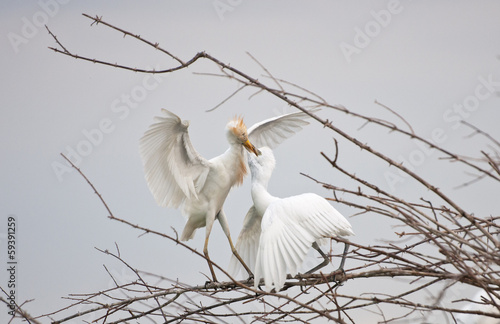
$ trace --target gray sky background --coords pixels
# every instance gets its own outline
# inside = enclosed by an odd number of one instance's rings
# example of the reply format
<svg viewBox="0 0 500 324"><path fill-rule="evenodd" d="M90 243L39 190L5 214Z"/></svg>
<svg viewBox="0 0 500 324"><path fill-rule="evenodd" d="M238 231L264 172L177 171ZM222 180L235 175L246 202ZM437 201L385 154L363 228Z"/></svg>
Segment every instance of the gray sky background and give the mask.
<svg viewBox="0 0 500 324"><path fill-rule="evenodd" d="M111 281L102 264L123 281L134 279L124 266L93 248L114 250L116 241L123 256L131 266L186 282L203 283L208 272L206 262L169 242L150 236L137 237L142 233L107 218L107 213L92 190L75 171L56 173L53 166L65 163L58 153L80 152L79 166L96 186L116 216L171 234L171 226L180 232L185 222L179 211L157 207L145 183L137 142L162 107L191 121L190 135L195 148L208 159L227 149L223 126L234 114L243 114L248 126L263 119L294 110L265 93L250 98L254 91L244 91L210 114L205 112L234 91L237 84L212 77L196 75L192 72L218 72L214 65L204 60L178 73L153 77L76 60L50 51L47 47L56 45L43 26L47 24L65 46L78 54L139 67L171 68L176 62L149 47L102 26L90 26L90 20L80 14L102 15L104 20L151 40L185 60L202 50L263 81L261 68L245 53L249 52L278 78L293 82L318 94L331 104L341 104L354 111L402 123L373 102L378 100L404 116L418 133L429 139L437 128L444 134L443 147L477 157L485 141L464 138L471 131L455 123L461 118L499 138L500 40L500 3L493 1L313 1L233 1L226 11L217 11L217 5L228 1L85 1L44 0L26 3L7 1L0 3L1 100L1 111L0 262L6 266L6 231L8 215L16 215L18 228L17 302L33 299L25 308L35 315L54 311L69 303L61 298L71 293L95 292L110 287ZM271 180L270 191L280 197L309 191L324 195L331 194L298 173L302 172L349 189L358 186L330 169L318 152L334 153L332 133L314 124L276 149L277 168ZM499 212L490 201L499 197L487 181L466 190L452 189L470 177L446 162L434 163L439 154L432 152L416 169L474 213L488 216ZM414 200L428 193L412 181L404 180L391 185L386 181L388 165L370 160L365 153L341 140L339 162L348 169ZM397 159L415 157L418 146L370 126L360 129L361 122L329 110L318 113L349 133ZM385 238L397 239L390 224L366 216L350 218L358 242L367 244ZM248 177L244 185L230 193L225 208L235 240L251 202ZM230 250L219 225L214 226L209 248L212 258L221 265L228 265ZM204 235L202 228L188 245L202 250ZM5 287L8 273L0 270L0 286ZM355 213L343 206L335 205L346 217ZM0 319L6 318L6 308L0 306ZM372 314L359 313L357 318L367 320ZM455 109L465 103L470 109Z"/></svg>

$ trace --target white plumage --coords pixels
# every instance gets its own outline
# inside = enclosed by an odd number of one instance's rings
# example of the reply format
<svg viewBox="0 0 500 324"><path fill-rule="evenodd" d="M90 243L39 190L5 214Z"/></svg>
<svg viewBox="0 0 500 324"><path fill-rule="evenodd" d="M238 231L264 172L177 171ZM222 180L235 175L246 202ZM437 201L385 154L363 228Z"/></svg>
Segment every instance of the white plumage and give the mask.
<svg viewBox="0 0 500 324"><path fill-rule="evenodd" d="M320 239L335 236L343 236L354 235L350 223L323 198L313 193L307 193L282 199L272 196L267 190L267 185L275 165L273 153L268 147L260 148L262 155L255 157L249 155L248 159L252 177L252 197L254 204L246 215L243 228L238 238L236 247L245 262L254 270L256 288L263 277L265 284L265 290L270 291L274 288L278 291L283 287L287 274L296 275L312 245L317 250L325 257L316 244ZM235 272L239 270L239 266L232 257L230 265L230 271ZM311 273L325 264L321 265L310 270Z"/></svg>
<svg viewBox="0 0 500 324"><path fill-rule="evenodd" d="M183 215L188 219L181 236L182 241L192 239L197 228L206 227L206 235L204 249L213 279L217 280L208 256L208 240L214 221L218 219L228 239L235 257L240 260L247 271L251 274L250 270L242 261L232 243L226 217L223 210L223 204L231 188L236 185L241 183L247 172L245 147L249 152L256 154L260 153L252 143L275 146L308 124L305 120L309 115L300 112L285 115L265 120L253 126L247 131L246 127L241 118L235 118L226 125L226 136L230 146L228 150L222 154L209 160L205 159L194 149L189 138L188 130L189 122L183 121L176 115L162 108L162 116L156 117L156 123L152 124L140 140L140 150L143 161L146 181L157 203L161 206L177 208L181 207Z"/></svg>
<svg viewBox="0 0 500 324"><path fill-rule="evenodd" d="M487 295L489 294L485 291L481 289L477 291L472 299L472 302L469 302L463 309L468 311L472 311L476 310L481 311L487 313L499 314L498 309L494 306L490 304L484 304L483 298L490 302L490 298L493 298L495 303L499 304L500 302L497 298ZM467 314L464 313L460 314L455 314L454 316L457 324L500 324L500 319L498 318L483 316L475 314Z"/></svg>

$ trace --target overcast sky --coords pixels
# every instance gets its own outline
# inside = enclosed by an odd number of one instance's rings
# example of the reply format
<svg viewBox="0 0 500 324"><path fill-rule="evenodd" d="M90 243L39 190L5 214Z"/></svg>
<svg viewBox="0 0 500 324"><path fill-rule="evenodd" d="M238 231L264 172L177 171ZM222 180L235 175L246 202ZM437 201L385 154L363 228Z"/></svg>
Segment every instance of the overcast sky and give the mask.
<svg viewBox="0 0 500 324"><path fill-rule="evenodd" d="M116 216L163 232L182 231L184 220L179 211L157 207L146 185L137 142L162 107L191 122L190 134L194 147L208 159L227 149L224 126L233 115L243 115L248 125L293 110L269 95L244 91L213 112L205 113L233 92L237 84L192 72L217 72L213 64L202 61L178 73L154 77L72 59L47 49L56 45L43 25L47 24L65 46L80 55L138 67L170 68L176 62L151 48L100 25L90 27L91 21L80 14L101 15L106 21L156 42L185 61L202 50L264 82L263 71L246 53L252 53L275 77L292 82L319 94L331 104L341 104L354 111L397 121L373 101L378 100L404 116L418 132L428 139L441 130L443 146L477 157L479 149L473 140L463 139L470 132L457 122L463 119L499 138L500 40L500 3L493 1L272 1L94 1L41 0L36 2L3 1L0 5L1 43L1 142L0 229L2 270L7 262L6 236L8 215L14 215L17 223L17 302L33 299L25 308L36 316L68 305L61 297L74 293L101 291L110 285L110 279L102 265L125 280L134 280L124 266L93 248L114 249L116 241L124 258L134 267L191 283L203 283L208 270L205 262L168 241L149 236L138 237L138 231L108 219L106 210L84 180L75 172L65 168L60 153L68 154L92 181ZM325 196L331 194L298 173L302 172L351 189L354 185L331 170L318 152L333 153L332 133L314 124L276 149L277 168L270 183L270 192L281 197L311 191ZM340 164L399 193L415 198L423 190L410 181L392 181L386 164L367 162L353 146L341 143ZM453 190L461 181L447 174L427 156L417 169L477 213L498 214L498 207L492 209L491 200L498 192L472 190ZM320 115L333 121L336 125L396 158L416 158L417 145L386 140L390 137L360 127L360 121L324 110ZM248 178L243 186L230 193L225 208L235 240L244 216L251 203ZM357 241L368 244L394 232L392 228L365 218L351 218ZM213 260L227 266L231 252L219 226L215 225L209 248ZM205 234L202 228L188 245L201 250ZM0 270L0 287L6 287L9 273ZM347 216L354 213L343 206L334 205ZM7 318L5 308L0 306L0 319Z"/></svg>

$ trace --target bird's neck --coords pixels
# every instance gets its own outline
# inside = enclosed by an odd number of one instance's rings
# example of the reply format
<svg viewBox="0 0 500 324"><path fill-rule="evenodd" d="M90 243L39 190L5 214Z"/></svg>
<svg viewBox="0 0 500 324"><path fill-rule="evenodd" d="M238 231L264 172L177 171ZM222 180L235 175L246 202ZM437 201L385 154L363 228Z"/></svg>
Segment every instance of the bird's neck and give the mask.
<svg viewBox="0 0 500 324"><path fill-rule="evenodd" d="M258 182L253 182L251 190L252 199L255 207L257 211L260 215L263 215L269 205L274 201L278 199L278 198L271 195L267 190L267 183L263 184Z"/></svg>
<svg viewBox="0 0 500 324"><path fill-rule="evenodd" d="M225 166L230 170L231 170L230 174L234 176L233 180L235 185L241 185L245 176L248 172L245 162L245 157L244 153L243 148L240 144L233 144L225 153L223 158Z"/></svg>

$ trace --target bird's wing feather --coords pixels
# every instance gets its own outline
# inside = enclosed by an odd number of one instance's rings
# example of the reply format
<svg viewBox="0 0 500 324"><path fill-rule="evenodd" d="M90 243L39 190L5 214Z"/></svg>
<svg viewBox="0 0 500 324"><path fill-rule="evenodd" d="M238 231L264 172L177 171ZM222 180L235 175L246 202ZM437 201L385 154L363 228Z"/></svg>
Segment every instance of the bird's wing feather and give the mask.
<svg viewBox="0 0 500 324"><path fill-rule="evenodd" d="M252 271L255 267L255 265L258 247L261 231L261 218L253 205L245 216L242 229L238 237L235 247L243 260ZM243 266L241 264L233 254L231 257L228 269L229 273L235 276L240 272L245 273Z"/></svg>
<svg viewBox="0 0 500 324"><path fill-rule="evenodd" d="M320 196L313 193L307 193L283 199L283 202L288 205L287 209L293 211L288 213L286 220L291 223L299 225L299 227L305 230L317 239L322 237L337 236L344 236L355 235L350 224L345 217L336 210L327 200Z"/></svg>
<svg viewBox="0 0 500 324"><path fill-rule="evenodd" d="M176 115L162 108L163 115L155 118L157 122L151 125L140 141L140 150L143 162L147 183L156 201L160 206L177 208L186 198L197 198L197 194L204 184L209 171L208 161L196 152L190 141L188 131L188 122L182 120Z"/></svg>
<svg viewBox="0 0 500 324"><path fill-rule="evenodd" d="M266 146L273 148L282 143L286 139L290 137L299 131L305 126L309 124L309 122L305 120L311 117L303 112L297 112L283 115L276 117L270 118L255 124L248 129L249 139L254 146L258 148Z"/></svg>
<svg viewBox="0 0 500 324"><path fill-rule="evenodd" d="M313 242L323 237L353 235L352 228L348 221L323 198L315 194L309 193L279 200L269 205L262 219L262 226L255 272L255 283L259 282L260 278L264 278L266 290L270 291L273 287L280 291L286 281L286 274L296 275L299 268L303 262Z"/></svg>
<svg viewBox="0 0 500 324"><path fill-rule="evenodd" d="M262 231L259 243L255 272L255 280L256 284L264 277L265 287L266 291L270 291L274 287L278 290L282 288L286 278L286 274L289 272L293 275L297 273L298 266L301 264L311 245L314 240L307 232L295 224L287 221L286 217L280 217L284 211L282 200L277 203L271 204L267 209L263 217L262 226Z"/></svg>

